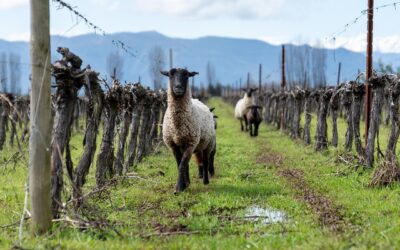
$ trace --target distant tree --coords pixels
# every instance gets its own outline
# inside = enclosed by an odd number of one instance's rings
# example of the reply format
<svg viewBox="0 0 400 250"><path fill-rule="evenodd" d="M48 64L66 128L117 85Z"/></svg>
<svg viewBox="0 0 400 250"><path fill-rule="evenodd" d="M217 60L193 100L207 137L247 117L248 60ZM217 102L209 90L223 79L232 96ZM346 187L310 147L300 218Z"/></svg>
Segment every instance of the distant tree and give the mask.
<svg viewBox="0 0 400 250"><path fill-rule="evenodd" d="M317 88L326 86L326 79L327 59L326 50L322 47L320 42L318 42L316 46L317 47L312 48L311 57L312 69L312 74L313 86Z"/></svg>
<svg viewBox="0 0 400 250"><path fill-rule="evenodd" d="M309 46L304 45L300 46L290 46L286 58L286 71L287 83L290 89L296 85L300 85L304 88L308 88L310 84L310 78L311 72L310 67L311 57L310 59L311 51Z"/></svg>
<svg viewBox="0 0 400 250"><path fill-rule="evenodd" d="M153 80L154 88L155 90L164 88L163 87L163 78L159 71L164 70L166 63L166 58L165 54L163 50L160 46L156 46L150 51L149 55L149 59L148 57L150 64L149 68L149 72L152 82Z"/></svg>
<svg viewBox="0 0 400 250"><path fill-rule="evenodd" d="M208 90L207 92L212 96L222 96L223 87L221 83L217 82L217 83L212 85L208 85Z"/></svg>
<svg viewBox="0 0 400 250"><path fill-rule="evenodd" d="M109 53L106 59L106 65L107 73L113 78L118 79L122 79L123 75L124 60L120 53L118 51L114 51Z"/></svg>
<svg viewBox="0 0 400 250"><path fill-rule="evenodd" d="M2 52L0 55L0 88L3 92L7 92L8 90L8 83L7 66L7 56L5 52Z"/></svg>
<svg viewBox="0 0 400 250"><path fill-rule="evenodd" d="M386 72L393 73L394 73L394 70L391 64L388 64L388 66L387 64L385 68Z"/></svg>
<svg viewBox="0 0 400 250"><path fill-rule="evenodd" d="M206 74L207 82L208 86L212 86L215 83L216 79L216 74L215 69L211 62L209 60L207 63L206 70Z"/></svg>
<svg viewBox="0 0 400 250"><path fill-rule="evenodd" d="M385 65L384 63L380 58L378 61L378 71L382 73L394 74L395 72L393 68L392 64L389 64ZM400 68L399 66L398 71Z"/></svg>
<svg viewBox="0 0 400 250"><path fill-rule="evenodd" d="M322 46L319 41L316 46L312 48L306 45L296 46L288 46L286 59L286 78L289 89L297 85L298 85L304 88L317 87L322 87L326 86L327 82L326 78L327 62L327 57L326 50Z"/></svg>
<svg viewBox="0 0 400 250"><path fill-rule="evenodd" d="M16 94L20 94L21 92L21 70L20 66L21 62L21 56L18 54L14 53L10 53L8 61L9 65L9 74L10 72L9 83L10 87L9 91L12 93Z"/></svg>

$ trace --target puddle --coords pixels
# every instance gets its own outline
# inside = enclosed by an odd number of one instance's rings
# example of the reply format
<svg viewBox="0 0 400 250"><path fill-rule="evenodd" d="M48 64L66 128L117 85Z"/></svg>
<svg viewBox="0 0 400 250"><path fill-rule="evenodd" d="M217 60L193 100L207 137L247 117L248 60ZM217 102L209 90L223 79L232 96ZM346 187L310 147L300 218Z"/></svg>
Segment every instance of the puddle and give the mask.
<svg viewBox="0 0 400 250"><path fill-rule="evenodd" d="M265 208L257 206L252 206L248 208L247 208L245 212L245 219L253 221L260 221L264 223L265 224L272 224L282 222L286 222L287 220L287 216L285 212L267 207Z"/></svg>

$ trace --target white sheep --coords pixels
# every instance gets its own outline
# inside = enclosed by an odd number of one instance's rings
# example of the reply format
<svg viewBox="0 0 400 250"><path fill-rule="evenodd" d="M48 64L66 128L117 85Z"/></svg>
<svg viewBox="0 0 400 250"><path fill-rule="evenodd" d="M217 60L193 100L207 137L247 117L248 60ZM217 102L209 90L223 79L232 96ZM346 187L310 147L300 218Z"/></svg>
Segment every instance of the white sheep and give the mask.
<svg viewBox="0 0 400 250"><path fill-rule="evenodd" d="M215 172L214 163L216 151L216 140L214 143L214 147L211 153L208 166L208 171L211 176L214 176ZM199 174L199 178L203 178L203 170L204 172L202 154L197 153L196 155L195 153L195 159L198 166ZM218 116L217 116L212 112L216 109L215 108L211 108L208 110L212 113L213 117L213 124L215 131L217 128L217 120ZM205 108L205 105L201 103L202 107ZM193 101L198 101L197 99L193 99Z"/></svg>
<svg viewBox="0 0 400 250"><path fill-rule="evenodd" d="M235 107L235 118L239 119L240 120L241 128L242 132L244 130L243 125L243 119L245 122L245 130L248 131L248 123L245 115L247 111L247 108L251 106L256 104L256 101L254 96L253 93L254 92L258 90L258 88L250 88L249 90L243 89L241 90L245 91L244 97L240 99L237 103Z"/></svg>
<svg viewBox="0 0 400 250"><path fill-rule="evenodd" d="M172 150L178 166L179 175L176 187L177 192L182 191L188 187L190 183L189 172L189 162L193 153L202 159L203 166L203 184L209 184L208 173L208 167L212 151L215 149L215 132L213 118L213 114L209 111L208 107L199 101L191 98L191 91L187 80L199 73L195 72L190 72L185 69L174 68L169 71L161 71L162 74L169 77L169 82L167 95L168 105L164 118L163 127L163 140Z"/></svg>

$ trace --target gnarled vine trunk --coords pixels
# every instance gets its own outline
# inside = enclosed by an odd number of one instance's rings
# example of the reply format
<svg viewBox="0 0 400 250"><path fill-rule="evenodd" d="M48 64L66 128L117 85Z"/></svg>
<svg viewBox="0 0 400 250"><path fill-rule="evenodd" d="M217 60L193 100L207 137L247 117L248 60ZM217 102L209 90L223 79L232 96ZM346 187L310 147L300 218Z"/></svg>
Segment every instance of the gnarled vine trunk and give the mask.
<svg viewBox="0 0 400 250"><path fill-rule="evenodd" d="M310 92L307 90L306 89L304 98L305 100L305 109L304 107L305 113L305 121L303 135L303 140L306 145L310 145L311 143L311 134L310 129L312 116L311 115L312 110L311 106L312 104L312 100L310 96Z"/></svg>
<svg viewBox="0 0 400 250"><path fill-rule="evenodd" d="M338 145L338 135L337 120L339 111L340 103L340 90L338 87L333 93L330 102L330 107L332 119L332 145L333 147L337 147Z"/></svg>
<svg viewBox="0 0 400 250"><path fill-rule="evenodd" d="M389 97L391 101L390 106L389 105L390 110L389 112L391 113L390 118L391 129L390 131L388 143L386 151L386 160L390 161L391 162L395 162L396 160L396 155L395 153L396 149L396 145L399 137L400 131L399 103L400 89L400 83L397 79L397 81L392 83L389 88Z"/></svg>
<svg viewBox="0 0 400 250"><path fill-rule="evenodd" d="M59 212L62 202L61 194L63 187L63 166L67 166L63 161L65 150L68 146L71 134L71 128L73 120L73 115L78 89L73 79L71 70L66 65L60 62L56 62L53 67L53 75L55 76L57 88L56 93L55 115L54 117L52 137L52 152L51 156L52 170L52 176L51 180L52 186L51 190L52 196L52 209L53 217L56 218L59 216Z"/></svg>
<svg viewBox="0 0 400 250"><path fill-rule="evenodd" d="M124 171L124 165L126 142L129 131L129 129L132 119L132 108L136 101L136 96L133 95L132 89L132 85L126 85L124 89L122 102L123 101L124 105L121 116L122 124L121 122L121 127L119 135L118 149L114 167L117 174L122 175Z"/></svg>
<svg viewBox="0 0 400 250"><path fill-rule="evenodd" d="M352 147L353 139L353 127L352 106L352 93L351 86L350 84L346 84L343 88L344 88L342 96L342 104L344 108L346 116L347 130L346 129L345 140L345 148L347 151L351 151Z"/></svg>
<svg viewBox="0 0 400 250"><path fill-rule="evenodd" d="M85 95L88 101L86 111L86 127L84 141L83 140L84 147L82 156L76 168L75 175L74 179L75 189L73 189L73 196L76 200L76 204L78 207L81 203L80 197L82 196L81 189L85 183L90 167L93 163L93 161L96 149L96 141L99 127L101 120L101 116L103 109L103 100L104 96L100 86L97 78L98 74L95 72L87 69L85 73Z"/></svg>
<svg viewBox="0 0 400 250"><path fill-rule="evenodd" d="M320 107L318 113L317 129L316 136L315 150L318 151L323 150L328 148L327 127L327 116L329 104L330 99L332 94L332 90L331 89L324 90L323 89L321 94L320 101Z"/></svg>
<svg viewBox="0 0 400 250"><path fill-rule="evenodd" d="M151 101L152 99L148 94L145 98L143 108L144 106L143 111L141 119L141 124L139 133L138 138L138 145L136 161L140 163L145 155L146 149L146 137L148 133L148 129L149 123L151 116Z"/></svg>
<svg viewBox="0 0 400 250"><path fill-rule="evenodd" d="M369 82L373 90L372 106L371 113L370 123L367 140L366 151L365 156L366 154L366 167L371 168L373 164L374 160L375 142L376 136L379 131L380 122L381 116L381 112L384 95L384 87L387 81L386 76L380 77L376 77L374 76L369 79Z"/></svg>
<svg viewBox="0 0 400 250"><path fill-rule="evenodd" d="M114 170L113 166L114 158L114 144L115 130L116 120L118 113L119 105L118 103L121 97L122 89L118 81L114 80L113 84L110 90L105 94L104 105L104 118L103 135L101 144L100 149L96 163L96 184L98 188L103 187L107 179L107 171L110 178L114 175Z"/></svg>
<svg viewBox="0 0 400 250"><path fill-rule="evenodd" d="M357 84L353 83L353 93L352 114L352 121L353 129L354 141L357 153L358 153L359 157L364 157L364 150L362 144L360 133L360 123L362 108L362 102L364 94L365 85L363 84Z"/></svg>

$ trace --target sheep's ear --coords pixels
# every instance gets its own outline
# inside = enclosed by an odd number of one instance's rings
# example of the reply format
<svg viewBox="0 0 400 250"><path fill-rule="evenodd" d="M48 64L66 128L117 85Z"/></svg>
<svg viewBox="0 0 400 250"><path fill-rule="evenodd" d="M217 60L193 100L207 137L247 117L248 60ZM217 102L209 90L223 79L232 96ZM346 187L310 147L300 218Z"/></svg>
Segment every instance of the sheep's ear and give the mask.
<svg viewBox="0 0 400 250"><path fill-rule="evenodd" d="M215 109L215 107L211 108L210 107L210 112L213 112Z"/></svg>
<svg viewBox="0 0 400 250"><path fill-rule="evenodd" d="M160 71L161 74L168 77L170 76L169 71Z"/></svg>
<svg viewBox="0 0 400 250"><path fill-rule="evenodd" d="M252 88L250 89L254 92L258 90L258 88Z"/></svg>
<svg viewBox="0 0 400 250"><path fill-rule="evenodd" d="M193 72L189 72L189 77L192 77L200 73L196 72L192 71Z"/></svg>
<svg viewBox="0 0 400 250"><path fill-rule="evenodd" d="M215 115L212 117L216 118L220 118L218 116Z"/></svg>
<svg viewBox="0 0 400 250"><path fill-rule="evenodd" d="M247 89L243 88L242 87L242 91L247 92Z"/></svg>

